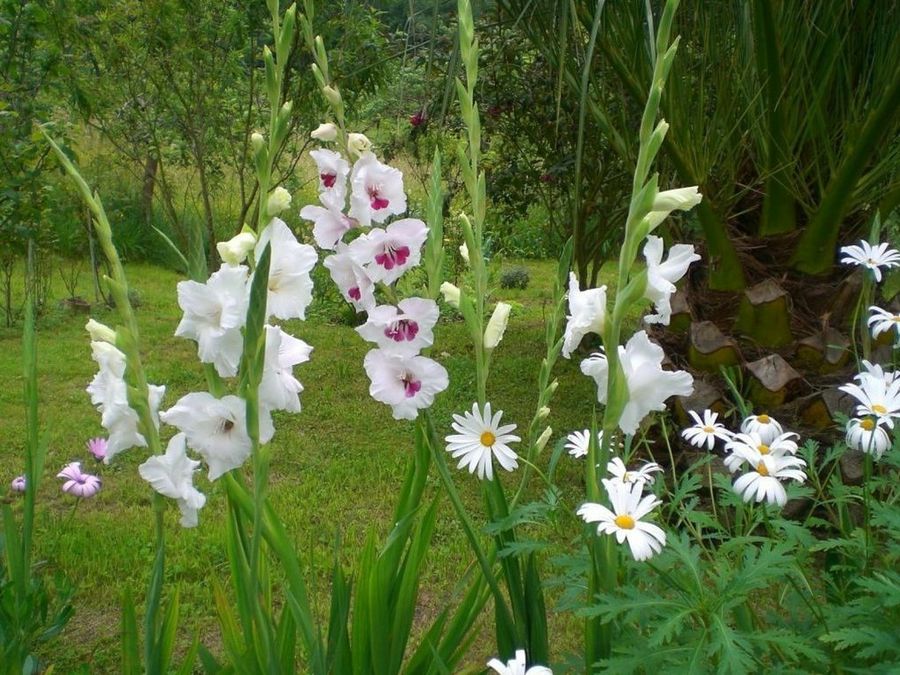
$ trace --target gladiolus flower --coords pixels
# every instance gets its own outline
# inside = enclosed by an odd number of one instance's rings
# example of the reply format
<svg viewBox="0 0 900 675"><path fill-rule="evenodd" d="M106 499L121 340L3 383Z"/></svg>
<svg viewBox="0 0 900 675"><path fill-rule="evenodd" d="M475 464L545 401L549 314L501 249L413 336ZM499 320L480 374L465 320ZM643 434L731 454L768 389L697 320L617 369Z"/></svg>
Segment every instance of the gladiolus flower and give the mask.
<svg viewBox="0 0 900 675"><path fill-rule="evenodd" d="M274 216L289 208L292 200L291 194L284 188L278 185L273 192L269 194L267 202L267 215Z"/></svg>
<svg viewBox="0 0 900 675"><path fill-rule="evenodd" d="M377 306L369 312L366 324L355 329L364 340L376 343L379 348L391 354L411 356L417 354L423 349L433 344L433 329L439 317L439 310L434 300L412 297L400 301L397 307L390 305Z"/></svg>
<svg viewBox="0 0 900 675"><path fill-rule="evenodd" d="M368 352L364 360L364 367L371 382L369 393L375 400L391 406L394 419L416 419L419 409L430 407L434 400L435 395L445 390L450 382L446 369L435 361L421 356L406 357L394 355L380 349L375 349Z"/></svg>
<svg viewBox="0 0 900 675"><path fill-rule="evenodd" d="M569 310L562 349L562 355L566 358L570 358L571 353L577 348L584 336L591 332L602 336L605 322L606 306L606 286L581 291L575 273L570 273L569 280L568 303Z"/></svg>
<svg viewBox="0 0 900 675"><path fill-rule="evenodd" d="M339 153L325 149L318 149L310 152L310 157L316 162L319 179L319 189L320 195L327 195L328 204L333 205L338 209L342 209L346 200L347 178L350 173L350 165Z"/></svg>
<svg viewBox="0 0 900 675"><path fill-rule="evenodd" d="M516 429L516 424L500 425L503 413L499 411L492 415L491 404L486 402L483 413L476 402L472 407L472 411L459 415L454 414L452 427L457 433L446 437L447 449L454 459L460 458L458 468L467 467L470 473L476 473L480 479L493 480L492 458L496 458L503 469L513 471L518 465L518 456L508 445L513 442L519 442L521 438L510 433Z"/></svg>
<svg viewBox="0 0 900 675"><path fill-rule="evenodd" d="M625 347L619 346L620 363L625 375L625 381L628 391L628 399L618 423L621 430L627 435L633 435L644 417L652 411L665 410L665 400L674 395L687 396L693 392L693 377L684 371L670 372L662 369L663 349L650 341L645 331L640 331L631 337ZM581 369L583 373L594 378L598 387L598 402L607 403L608 362L605 354L599 353L581 362Z"/></svg>
<svg viewBox="0 0 900 675"><path fill-rule="evenodd" d="M360 157L364 155L370 151L372 146L371 142L364 134L358 133L350 133L348 136L348 151L353 155Z"/></svg>
<svg viewBox="0 0 900 675"><path fill-rule="evenodd" d="M10 487L13 492L22 493L26 491L27 487L27 480L25 475L21 475L14 478L10 483Z"/></svg>
<svg viewBox="0 0 900 675"><path fill-rule="evenodd" d="M251 231L244 230L227 241L216 243L217 251L224 262L232 266L238 266L245 260L250 252L253 251L257 241L255 234Z"/></svg>
<svg viewBox="0 0 900 675"><path fill-rule="evenodd" d="M67 480L62 486L62 491L83 498L93 497L101 489L101 479L97 476L81 472L80 462L72 462L65 467L56 477Z"/></svg>
<svg viewBox="0 0 900 675"><path fill-rule="evenodd" d="M372 281L390 284L397 280L405 271L418 265L421 258L421 249L427 237L428 229L423 221L409 218L394 221L386 229L374 228L369 232L356 238L347 248L357 264L365 268L367 274Z"/></svg>
<svg viewBox="0 0 900 675"><path fill-rule="evenodd" d="M355 262L347 246L339 241L336 247L336 253L324 259L323 264L329 271L333 281L337 286L345 300L351 303L357 312L368 311L375 306L374 287L373 281L369 277L364 267Z"/></svg>
<svg viewBox="0 0 900 675"><path fill-rule="evenodd" d="M206 499L205 495L197 490L193 484L193 476L200 466L201 462L190 459L186 453L186 437L184 433L178 433L169 441L165 455L151 457L138 467L139 475L149 483L155 491L165 496L176 500L182 515L180 523L184 527L195 527L198 523L198 510L204 506Z"/></svg>
<svg viewBox="0 0 900 675"><path fill-rule="evenodd" d="M467 265L470 264L469 250L467 245L464 241L459 247L460 255Z"/></svg>
<svg viewBox="0 0 900 675"><path fill-rule="evenodd" d="M257 261L261 257L267 244L271 244L267 304L267 314L284 320L294 318L304 319L306 309L312 300L313 283L310 274L318 259L314 248L306 244L300 244L288 226L278 218L272 220L262 233L256 246L255 254Z"/></svg>
<svg viewBox="0 0 900 675"><path fill-rule="evenodd" d="M270 410L283 410L296 413L301 411L299 395L303 390L303 385L293 376L293 367L298 364L307 362L313 349L310 345L286 333L280 328L266 325L266 335L265 361L263 374L259 389L259 400L261 405Z"/></svg>
<svg viewBox="0 0 900 675"><path fill-rule="evenodd" d="M441 292L445 302L450 305L458 309L460 305L460 289L456 286L448 282L443 282L440 287Z"/></svg>
<svg viewBox="0 0 900 675"><path fill-rule="evenodd" d="M351 177L351 194L349 215L357 219L362 226L367 227L373 222L382 223L390 216L403 214L406 210L407 205L402 172L378 161L374 154L366 151L354 165Z"/></svg>
<svg viewBox="0 0 900 675"><path fill-rule="evenodd" d="M676 290L675 283L683 277L691 263L700 259L699 255L695 254L693 245L679 244L674 245L670 248L667 260L663 263L662 258L664 245L661 238L650 235L644 248L644 255L647 261L647 284L644 296L653 302L658 314L645 316L644 321L648 323L657 323L668 326L671 316L670 297Z"/></svg>
<svg viewBox="0 0 900 675"><path fill-rule="evenodd" d="M301 218L314 222L313 235L317 245L321 248L334 250L345 233L357 225L356 221L343 213L340 207L330 204L327 200L323 200L325 207L314 205L303 206L299 214Z"/></svg>
<svg viewBox="0 0 900 675"><path fill-rule="evenodd" d="M93 319L89 319L85 327L88 332L89 332L91 340L95 342L105 342L115 346L116 340L116 332L111 328Z"/></svg>

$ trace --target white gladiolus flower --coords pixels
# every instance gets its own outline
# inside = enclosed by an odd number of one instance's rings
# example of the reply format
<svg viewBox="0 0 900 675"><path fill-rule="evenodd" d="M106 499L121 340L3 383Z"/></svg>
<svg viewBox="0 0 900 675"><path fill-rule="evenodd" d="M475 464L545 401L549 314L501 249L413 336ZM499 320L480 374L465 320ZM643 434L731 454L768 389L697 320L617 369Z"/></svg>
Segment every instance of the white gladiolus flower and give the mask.
<svg viewBox="0 0 900 675"><path fill-rule="evenodd" d="M744 459L750 464L751 470L737 479L733 486L736 492L747 502L753 501L760 502L764 501L783 507L787 500L786 491L782 484L783 480L792 479L801 483L806 479L806 475L802 468L806 466L805 460L790 454L780 456L747 452Z"/></svg>
<svg viewBox="0 0 900 675"><path fill-rule="evenodd" d="M369 392L375 400L391 406L394 419L416 419L419 409L430 407L434 400L435 395L445 390L450 382L446 369L438 363L428 358L420 356L397 356L380 349L375 349L368 352L364 360L364 367L371 382Z"/></svg>
<svg viewBox="0 0 900 675"><path fill-rule="evenodd" d="M565 358L570 358L571 353L577 348L584 336L591 332L601 336L604 328L606 311L606 286L581 291L575 274L570 272L568 298L569 315L567 317L562 354Z"/></svg>
<svg viewBox="0 0 900 675"><path fill-rule="evenodd" d="M418 354L421 350L433 344L433 329L439 317L439 310L434 300L412 297L400 301L397 307L390 305L378 306L369 311L367 323L355 329L364 340L376 343L379 348L392 354L411 356Z"/></svg>
<svg viewBox="0 0 900 675"><path fill-rule="evenodd" d="M485 329L484 340L484 347L488 350L492 350L496 348L502 339L507 326L511 308L509 304L502 302L498 302L491 316Z"/></svg>
<svg viewBox="0 0 900 675"><path fill-rule="evenodd" d="M261 257L267 244L271 243L267 304L267 314L282 319L305 318L305 311L312 299L313 283L310 274L318 259L314 248L306 244L300 244L288 226L278 218L272 220L259 237L255 251L257 262Z"/></svg>
<svg viewBox="0 0 900 675"><path fill-rule="evenodd" d="M350 133L348 136L348 151L352 154L360 157L366 154L371 150L372 144L370 140L363 134L359 133Z"/></svg>
<svg viewBox="0 0 900 675"><path fill-rule="evenodd" d="M319 149L310 152L310 157L316 162L319 179L319 189L320 195L327 195L328 203L341 210L346 200L347 188L347 179L350 173L350 165L339 153L325 149Z"/></svg>
<svg viewBox="0 0 900 675"><path fill-rule="evenodd" d="M544 666L533 666L527 669L526 654L524 650L517 650L515 654L515 658L508 661L504 664L501 660L493 657L486 665L500 675L552 675L552 670Z"/></svg>
<svg viewBox="0 0 900 675"><path fill-rule="evenodd" d="M292 200L291 194L285 188L278 186L269 194L267 202L267 215L274 216L289 208Z"/></svg>
<svg viewBox="0 0 900 675"><path fill-rule="evenodd" d="M469 250L467 245L464 241L459 247L459 251L461 256L467 265L470 264Z"/></svg>
<svg viewBox="0 0 900 675"><path fill-rule="evenodd" d="M259 387L259 397L260 405L270 410L283 410L296 413L301 411L299 395L303 390L303 385L293 376L293 366L309 361L313 348L305 342L286 333L278 327L266 325L266 335L265 361L263 374Z"/></svg>
<svg viewBox="0 0 900 675"><path fill-rule="evenodd" d="M696 447L702 447L706 445L708 450L712 450L715 444L716 438L728 442L733 434L723 425L716 422L718 414L708 409L703 412L703 419L695 411L688 411L695 421L694 425L683 430L681 434L690 444Z"/></svg>
<svg viewBox="0 0 900 675"><path fill-rule="evenodd" d="M846 443L848 447L873 455L876 460L881 458L884 452L891 447L892 443L889 434L879 423L877 418L868 417L862 419L854 418L848 421L846 432Z"/></svg>
<svg viewBox="0 0 900 675"><path fill-rule="evenodd" d="M491 403L486 403L482 412L476 402L472 407L472 411L460 415L454 414L452 427L457 433L446 436L447 445L446 449L454 459L459 458L458 468L466 467L470 473L476 473L481 480L493 480L493 457L506 471L512 471L518 467L518 455L509 447L509 443L520 442L521 438L510 433L516 429L516 424L500 425L503 411L492 414Z"/></svg>
<svg viewBox="0 0 900 675"><path fill-rule="evenodd" d="M649 235L643 251L647 262L647 284L644 296L653 302L658 313L654 315L649 315L644 318L644 322L668 325L671 317L671 309L670 302L671 296L676 290L675 283L683 277L691 263L700 259L699 255L695 254L693 245L677 244L671 247L666 262L662 261L664 245L661 238Z"/></svg>
<svg viewBox="0 0 900 675"><path fill-rule="evenodd" d="M607 471L618 481L628 484L637 483L642 486L646 484L653 484L655 477L651 474L663 471L662 467L654 462L645 462L643 466L636 470L628 470L621 458L617 457L613 457L606 467Z"/></svg>
<svg viewBox="0 0 900 675"><path fill-rule="evenodd" d="M224 262L232 266L237 266L241 264L255 247L257 240L255 234L251 231L244 230L227 241L217 243L217 251Z"/></svg>
<svg viewBox="0 0 900 675"><path fill-rule="evenodd" d="M299 214L301 218L314 222L313 235L317 245L321 248L334 250L345 233L357 225L355 220L343 214L341 207L333 204L326 197L324 192L321 197L325 206L309 205L303 207Z"/></svg>
<svg viewBox="0 0 900 675"><path fill-rule="evenodd" d="M725 450L730 453L724 458L724 464L732 473L736 471L745 463L756 464L759 456L771 455L779 458L796 454L798 450L798 445L794 439L800 438L796 433L788 432L783 433L773 439L765 438L755 431L750 431L743 433L736 434L726 444Z"/></svg>
<svg viewBox="0 0 900 675"><path fill-rule="evenodd" d="M193 476L200 466L201 462L190 459L186 453L186 437L184 433L178 433L169 442L165 455L151 457L138 467L139 475L151 485L153 489L162 495L176 500L182 514L181 523L182 527L195 527L198 523L198 510L204 506L206 499L205 495L197 490L193 484Z"/></svg>
<svg viewBox="0 0 900 675"><path fill-rule="evenodd" d="M205 391L186 394L170 409L160 414L161 419L166 423L176 427L186 435L187 444L202 456L209 468L209 480L215 480L226 472L242 466L251 453L252 446L246 425L246 401L234 395L228 395L218 399ZM266 408L261 408L259 416L259 434L261 443L267 443L273 437L274 429L270 416Z"/></svg>
<svg viewBox="0 0 900 675"><path fill-rule="evenodd" d="M212 363L221 377L228 377L236 374L243 348L241 328L245 324L248 299L246 288L248 268L244 266L233 266L225 264L204 284L192 280L179 282L177 286L178 304L185 313L175 332L176 336L192 339L198 343L198 355L202 363Z"/></svg>
<svg viewBox="0 0 900 675"><path fill-rule="evenodd" d="M116 332L111 328L91 318L88 321L85 327L89 334L92 341L99 342L104 342L115 346L116 338Z"/></svg>
<svg viewBox="0 0 900 675"><path fill-rule="evenodd" d="M585 503L576 512L586 523L598 523L597 532L601 534L615 535L619 544L627 541L633 558L637 561L647 560L660 551L666 542L665 532L654 524L642 521L661 501L651 494L642 497L643 484L636 482L632 484L604 479L603 483L613 507L612 511L603 505L595 503Z"/></svg>
<svg viewBox="0 0 900 675"><path fill-rule="evenodd" d="M894 427L893 417L900 417L900 378L894 378L891 372L889 380L882 370L880 378L876 372L870 371L856 376L860 384L849 383L838 388L856 398L859 403L857 407L857 414L861 416L872 416L876 418L879 424L883 422L890 428Z"/></svg>
<svg viewBox="0 0 900 675"><path fill-rule="evenodd" d="M698 186L671 189L660 192L656 195L651 211L670 213L675 210L688 211L701 202L702 196L698 190Z"/></svg>
<svg viewBox="0 0 900 675"><path fill-rule="evenodd" d="M446 281L441 284L440 289L445 302L450 305L458 309L460 305L460 289L456 286Z"/></svg>
<svg viewBox="0 0 900 675"><path fill-rule="evenodd" d="M423 221L411 218L393 221L386 229L374 228L367 233L358 237L349 245L348 250L354 261L365 269L367 274L372 281L390 284L397 280L405 271L418 265L421 258L421 249L427 237L428 229Z"/></svg>
<svg viewBox="0 0 900 675"><path fill-rule="evenodd" d="M865 267L872 270L876 282L881 282L882 278L881 267L888 268L900 266L900 252L890 248L887 243L872 244L862 239L858 245L843 246L839 251L845 256L839 261L843 264L851 264Z"/></svg>
<svg viewBox="0 0 900 675"><path fill-rule="evenodd" d="M333 281L337 286L345 300L351 303L357 311L370 311L375 305L374 284L363 267L355 262L350 254L349 249L345 244L338 242L335 254L324 259L323 264L329 271Z"/></svg>
<svg viewBox="0 0 900 675"><path fill-rule="evenodd" d="M372 222L383 223L389 216L404 214L407 206L402 172L378 161L374 154L366 151L354 165L351 177L351 194L349 215L357 219L363 227L369 227Z"/></svg>
<svg viewBox="0 0 900 675"><path fill-rule="evenodd" d="M336 140L338 130L336 124L328 122L330 123L322 123L314 130L310 133L310 137L316 140L327 142L331 142Z"/></svg>
<svg viewBox="0 0 900 675"><path fill-rule="evenodd" d="M662 369L663 349L650 341L645 331L640 331L631 337L625 347L619 346L619 355L628 391L628 399L619 421L619 428L627 435L633 435L644 417L652 411L661 411L665 409L665 400L674 395L688 396L693 392L693 377L685 371L670 372ZM598 387L598 402L606 403L607 394L608 362L605 354L599 353L581 362L581 369L583 373L594 378Z"/></svg>
<svg viewBox="0 0 900 675"><path fill-rule="evenodd" d="M99 406L120 402L119 397L119 392L116 386L119 381L124 384L123 379L126 366L125 355L111 343L103 341L91 341L92 358L99 365L99 370L86 389L91 399L92 404ZM124 394L124 387L120 393Z"/></svg>
<svg viewBox="0 0 900 675"><path fill-rule="evenodd" d="M762 443L769 444L784 433L783 429L780 423L772 417L764 413L759 415L751 415L742 421L740 428L741 433L756 433L760 438Z"/></svg>
<svg viewBox="0 0 900 675"><path fill-rule="evenodd" d="M876 306L871 306L869 309L871 313L868 322L872 332L872 337L877 339L880 334L889 332L895 330L898 345L900 342L900 314L892 314L886 310Z"/></svg>

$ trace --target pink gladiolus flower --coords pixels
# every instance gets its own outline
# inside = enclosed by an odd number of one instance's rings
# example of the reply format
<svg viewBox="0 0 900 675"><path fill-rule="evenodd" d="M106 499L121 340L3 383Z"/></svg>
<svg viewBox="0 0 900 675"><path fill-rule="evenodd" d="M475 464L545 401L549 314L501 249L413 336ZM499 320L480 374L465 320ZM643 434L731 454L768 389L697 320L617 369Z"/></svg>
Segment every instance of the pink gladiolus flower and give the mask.
<svg viewBox="0 0 900 675"><path fill-rule="evenodd" d="M106 439L101 437L89 439L86 444L89 451L97 461L103 460L106 457L108 444Z"/></svg>
<svg viewBox="0 0 900 675"><path fill-rule="evenodd" d="M10 486L12 491L21 493L25 492L27 484L26 482L26 478L24 475L20 475L12 480Z"/></svg>
<svg viewBox="0 0 900 675"><path fill-rule="evenodd" d="M72 462L65 467L56 477L66 479L62 487L62 491L84 498L93 496L101 489L101 479L97 476L81 472L80 462Z"/></svg>

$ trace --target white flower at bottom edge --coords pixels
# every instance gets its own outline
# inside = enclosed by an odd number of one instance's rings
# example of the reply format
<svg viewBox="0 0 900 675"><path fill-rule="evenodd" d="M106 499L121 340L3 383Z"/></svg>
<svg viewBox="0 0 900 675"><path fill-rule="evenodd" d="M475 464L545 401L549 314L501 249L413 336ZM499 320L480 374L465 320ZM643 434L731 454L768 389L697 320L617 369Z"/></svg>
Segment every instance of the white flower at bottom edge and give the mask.
<svg viewBox="0 0 900 675"><path fill-rule="evenodd" d="M621 430L627 435L633 435L644 417L652 411L661 411L665 409L665 400L674 395L690 395L693 391L693 378L689 373L682 371L671 372L662 369L662 362L665 356L662 348L650 341L645 331L640 331L630 338L625 347L619 346L620 362L624 372L628 391L628 399L618 423ZM598 402L606 404L608 372L608 362L605 354L599 353L582 361L581 369L584 374L594 378L598 388Z"/></svg>
<svg viewBox="0 0 900 675"><path fill-rule="evenodd" d="M516 424L500 425L503 413L499 411L492 415L491 403L485 403L483 413L475 402L471 411L460 415L454 414L452 427L457 433L446 436L447 445L446 449L454 459L459 458L458 468L467 467L470 473L476 473L480 479L493 480L493 461L494 456L505 471L511 471L518 467L518 456L507 444L522 440L517 436L510 433L516 429Z"/></svg>
<svg viewBox="0 0 900 675"><path fill-rule="evenodd" d="M792 479L802 483L806 478L806 473L799 467L806 467L805 461L792 455L778 456L770 454L763 455L758 453L753 458L747 457L752 468L749 472L739 477L733 485L735 491L747 502L753 501L760 502L765 501L771 504L782 506L787 502L787 497L785 489L782 484L783 480Z"/></svg>
<svg viewBox="0 0 900 675"><path fill-rule="evenodd" d="M613 457L607 465L607 472L611 474L617 481L627 484L632 484L637 483L642 485L651 484L655 481L654 473L663 471L662 467L658 464L654 462L646 462L638 469L629 471L620 457Z"/></svg>
<svg viewBox="0 0 900 675"><path fill-rule="evenodd" d="M868 417L863 419L854 418L848 421L846 433L846 443L848 447L873 455L876 460L881 458L884 452L891 447L892 442L888 433L879 423L877 418Z"/></svg>
<svg viewBox="0 0 900 675"><path fill-rule="evenodd" d="M880 334L890 332L892 329L896 331L898 344L900 344L900 314L892 314L888 311L877 306L871 306L869 309L871 314L867 321L872 333L872 338L877 339Z"/></svg>
<svg viewBox="0 0 900 675"><path fill-rule="evenodd" d="M186 437L184 433L178 433L169 441L165 455L151 457L138 467L139 474L159 493L177 501L182 514L181 523L182 527L195 527L198 523L198 510L203 507L206 501L206 496L193 486L193 475L199 469L201 462L190 459L186 453Z"/></svg>
<svg viewBox="0 0 900 675"><path fill-rule="evenodd" d="M214 480L230 470L240 467L251 454L252 446L246 427L246 401L234 395L228 395L218 399L208 392L194 392L184 396L170 409L160 414L161 419L166 423L176 427L186 435L187 444L201 455L209 467L209 479ZM267 443L273 437L274 429L270 415L265 408L261 408L259 414L259 434L261 443Z"/></svg>
<svg viewBox="0 0 900 675"><path fill-rule="evenodd" d="M500 660L496 658L491 659L486 665L500 675L552 675L552 670L544 666L533 666L527 669L526 654L524 650L517 650L514 658L504 663Z"/></svg>
<svg viewBox="0 0 900 675"><path fill-rule="evenodd" d="M708 450L713 450L716 438L728 442L733 434L722 424L716 422L718 414L706 408L703 413L703 419L694 410L688 411L690 416L694 419L695 424L685 429L681 432L682 437L695 447L702 447L706 445Z"/></svg>
<svg viewBox="0 0 900 675"><path fill-rule="evenodd" d="M643 484L639 483L632 484L604 479L603 483L613 507L612 511L603 505L595 503L584 503L576 512L586 523L598 523L597 530L598 534L615 535L619 544L627 541L633 558L637 561L647 560L662 549L666 542L665 532L659 527L651 523L642 521L641 518L649 514L661 501L651 494L642 497Z"/></svg>
<svg viewBox="0 0 900 675"><path fill-rule="evenodd" d="M364 360L364 367L371 382L369 392L375 400L391 406L394 419L404 419L413 420L417 417L419 409L430 407L434 400L435 395L446 389L449 383L449 377L445 368L433 360L422 356L407 357L394 355L378 348L368 352Z"/></svg>
<svg viewBox="0 0 900 675"><path fill-rule="evenodd" d="M605 322L606 308L606 286L581 291L575 274L570 272L569 280L568 301L569 314L567 317L562 354L565 358L570 358L571 353L577 348L584 336L591 332L602 336Z"/></svg>
<svg viewBox="0 0 900 675"><path fill-rule="evenodd" d="M839 262L846 264L860 265L872 270L876 282L881 282L882 276L880 267L892 268L900 265L900 252L889 248L887 243L872 244L862 239L858 245L841 246L840 253L844 255Z"/></svg>

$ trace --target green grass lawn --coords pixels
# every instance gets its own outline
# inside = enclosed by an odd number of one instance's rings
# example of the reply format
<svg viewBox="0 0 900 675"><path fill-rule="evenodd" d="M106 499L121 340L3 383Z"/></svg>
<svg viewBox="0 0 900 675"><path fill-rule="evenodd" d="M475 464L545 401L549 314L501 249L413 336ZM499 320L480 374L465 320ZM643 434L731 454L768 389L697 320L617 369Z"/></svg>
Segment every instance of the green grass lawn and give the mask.
<svg viewBox="0 0 900 675"><path fill-rule="evenodd" d="M62 635L48 646L43 655L63 673L89 663L91 672L114 672L118 669L120 597L127 588L141 601L155 550L149 488L138 476L137 467L146 457L146 450L133 449L117 457L111 466L96 464L85 448L86 439L104 432L84 390L95 371L84 325L88 317L52 304L38 321L38 347L41 427L50 447L38 503L37 555L74 582L75 615ZM368 530L374 527L382 537L386 533L413 440L413 423L393 421L388 407L370 399L362 361L368 346L350 326L329 321L329 309L316 299L307 322L288 322L285 329L315 347L311 361L294 370L305 387L300 415L276 414L270 496L309 567L309 583L320 602L327 598L327 578L338 536L345 565L351 568ZM183 612L181 626L184 645L197 633L212 652L218 652L218 628L212 604L211 578L227 582L223 490L198 473L197 485L209 497L196 529L181 529L174 503L167 514L168 585L180 587ZM488 388L491 401L512 421L524 428L534 413L537 371L544 352L543 321L550 295L556 261L494 261L493 272L515 265L527 266L532 280L527 290L496 290L495 297L516 303L506 336L494 355ZM161 268L132 263L126 271L141 301L138 313L148 380L168 386L163 409L190 391L206 390L194 343L172 336L180 316L174 289L181 276ZM437 610L453 600L453 587L473 558L447 501L443 502L422 585L419 614L422 627ZM25 431L22 398L21 336L18 329L1 329L0 376L6 384L0 391L0 430L3 485L22 472ZM432 355L450 372L450 388L437 398L433 410L437 423L449 433L450 414L470 408L474 397L474 374L469 343L462 322L449 318L438 326ZM555 433L541 460L546 464L553 443L570 431L589 425L595 399L594 382L578 373L578 361L560 361L555 373L560 382L548 421ZM74 510L75 499L60 492L55 473L73 459L102 474L103 491ZM580 464L564 459L557 479L573 511L582 495ZM491 613L488 608L469 662L477 667L492 656ZM459 487L476 516L482 516L477 481L466 473L455 472ZM550 617L561 636L555 647L560 652L575 639L578 630L571 616ZM547 535L563 548L578 528L571 526ZM115 312L97 304L89 316L114 325ZM79 293L93 297L86 278ZM62 297L62 285L57 282L52 297ZM513 485L513 477L503 475L504 484ZM535 478L532 487L536 495L541 487ZM440 488L434 475L431 493ZM175 431L164 427L165 438Z"/></svg>

